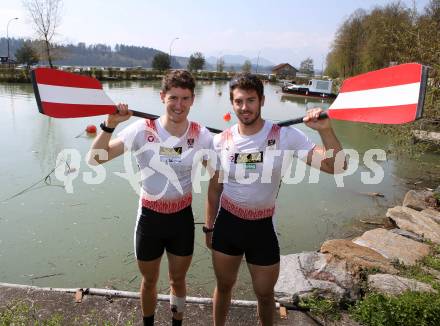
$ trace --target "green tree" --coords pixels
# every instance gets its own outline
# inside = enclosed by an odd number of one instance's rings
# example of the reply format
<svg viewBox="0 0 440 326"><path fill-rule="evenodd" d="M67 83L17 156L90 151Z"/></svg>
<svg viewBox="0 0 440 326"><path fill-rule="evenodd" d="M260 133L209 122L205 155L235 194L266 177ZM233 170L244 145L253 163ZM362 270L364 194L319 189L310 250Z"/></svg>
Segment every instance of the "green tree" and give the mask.
<svg viewBox="0 0 440 326"><path fill-rule="evenodd" d="M32 45L30 41L27 41L23 43L23 45L15 52L15 56L18 63L22 64L26 64L28 68L32 65L33 65L39 62L39 57L37 52Z"/></svg>
<svg viewBox="0 0 440 326"><path fill-rule="evenodd" d="M363 9L358 9L343 23L336 33L336 37L332 44L330 52L327 57L327 67L326 74L333 76L337 75L342 77L351 76L360 72L361 68L359 64L360 58L360 53L365 36L364 24L366 13Z"/></svg>
<svg viewBox="0 0 440 326"><path fill-rule="evenodd" d="M246 60L242 66L242 71L244 72L248 72L248 73L250 72L252 68L252 64L250 60Z"/></svg>
<svg viewBox="0 0 440 326"><path fill-rule="evenodd" d="M314 66L313 59L309 57L308 57L300 63L300 65L299 72L305 74L309 76L313 76L314 74Z"/></svg>
<svg viewBox="0 0 440 326"><path fill-rule="evenodd" d="M156 70L163 71L169 69L170 69L170 58L168 54L161 52L155 55L152 62L152 68Z"/></svg>
<svg viewBox="0 0 440 326"><path fill-rule="evenodd" d="M395 152L406 152L412 155L417 155L428 147L422 143L412 144L412 130L417 129L431 131L440 131L440 125L440 0L431 0L422 13L406 7L400 1L381 7L373 8L369 13L358 9L344 22L338 30L330 51L327 56L327 63L326 74L333 77L348 77L361 73L386 67L393 63L418 62L431 67L429 74L429 80L426 92L423 118L412 123L398 126L379 125L374 128L388 135L393 141L392 146ZM436 151L440 151L440 147L436 147Z"/></svg>
<svg viewBox="0 0 440 326"><path fill-rule="evenodd" d="M196 52L190 55L187 67L189 71L193 71L202 70L205 64L205 58L201 52Z"/></svg>

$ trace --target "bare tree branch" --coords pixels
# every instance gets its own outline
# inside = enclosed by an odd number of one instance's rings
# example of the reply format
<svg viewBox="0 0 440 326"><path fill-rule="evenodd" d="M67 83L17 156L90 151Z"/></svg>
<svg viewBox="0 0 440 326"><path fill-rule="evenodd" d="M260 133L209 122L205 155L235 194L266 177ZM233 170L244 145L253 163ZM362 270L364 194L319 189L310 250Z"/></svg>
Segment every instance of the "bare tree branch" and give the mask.
<svg viewBox="0 0 440 326"><path fill-rule="evenodd" d="M56 33L56 31L60 24L61 18L60 12L62 7L62 0L23 0L23 5L30 17L38 38L44 42L45 48L45 55L49 63L50 67L53 67L52 60L53 62L53 56L51 52L53 48L52 40Z"/></svg>

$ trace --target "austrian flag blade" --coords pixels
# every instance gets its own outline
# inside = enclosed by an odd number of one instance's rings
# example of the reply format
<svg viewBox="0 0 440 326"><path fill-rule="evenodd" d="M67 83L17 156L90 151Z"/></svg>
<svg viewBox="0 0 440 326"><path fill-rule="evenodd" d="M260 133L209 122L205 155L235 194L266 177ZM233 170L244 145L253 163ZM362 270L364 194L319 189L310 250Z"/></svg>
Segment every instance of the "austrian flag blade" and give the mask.
<svg viewBox="0 0 440 326"><path fill-rule="evenodd" d="M116 112L117 108L111 99L105 94L100 83L91 77L78 75L49 68L38 68L31 71L31 75L34 91L40 113L53 117L60 118L84 117L91 116L109 114Z"/></svg>
<svg viewBox="0 0 440 326"><path fill-rule="evenodd" d="M373 123L392 124L398 124L410 122L420 118L422 114L428 74L428 67L415 63L408 63L362 74L345 80L337 97L328 110L328 115L331 119Z"/></svg>

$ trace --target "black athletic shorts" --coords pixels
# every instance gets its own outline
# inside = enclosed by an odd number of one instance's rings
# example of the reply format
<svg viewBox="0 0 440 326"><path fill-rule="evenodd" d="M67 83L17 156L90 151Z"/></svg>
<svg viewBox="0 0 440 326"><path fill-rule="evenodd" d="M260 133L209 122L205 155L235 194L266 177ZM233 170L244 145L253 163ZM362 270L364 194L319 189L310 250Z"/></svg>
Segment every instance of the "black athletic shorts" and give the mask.
<svg viewBox="0 0 440 326"><path fill-rule="evenodd" d="M221 208L215 222L212 241L212 248L222 253L233 256L245 255L247 262L254 265L267 266L275 264L280 261L280 251L277 236L272 221L272 217L265 218L257 220L247 220L239 218L223 208Z"/></svg>
<svg viewBox="0 0 440 326"><path fill-rule="evenodd" d="M193 254L194 246L194 220L191 206L189 206L178 212L170 214L165 214L159 213L144 207L142 209L142 213L138 220L135 231L135 250L137 259L143 261L150 261L159 258L163 254L165 250L170 253L179 256L189 256Z"/></svg>

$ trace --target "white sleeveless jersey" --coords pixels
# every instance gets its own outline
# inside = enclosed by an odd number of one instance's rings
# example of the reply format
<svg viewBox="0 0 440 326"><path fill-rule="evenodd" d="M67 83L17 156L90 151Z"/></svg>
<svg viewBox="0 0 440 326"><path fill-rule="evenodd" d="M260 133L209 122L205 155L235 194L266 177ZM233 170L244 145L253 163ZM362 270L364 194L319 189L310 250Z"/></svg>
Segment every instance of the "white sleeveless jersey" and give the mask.
<svg viewBox="0 0 440 326"><path fill-rule="evenodd" d="M310 141L304 133L294 127L280 127L266 120L263 128L256 134L249 136L240 135L238 131L238 125L233 126L218 135L214 136L213 145L220 161L218 168L220 172L220 178L223 183L223 192L221 198L221 206L238 217L245 219L254 220L274 216L275 203L283 173L282 167L287 168L288 164L293 157L304 158L316 145Z"/></svg>
<svg viewBox="0 0 440 326"><path fill-rule="evenodd" d="M118 133L118 138L122 140L125 147L133 152L141 174L141 192L140 205L155 211L168 214L177 212L190 205L192 201L192 189L191 174L193 166L200 164L204 156L198 154L199 149L212 149L212 136L207 129L194 122L190 122L187 130L183 136L179 138L170 135L161 124L160 119L155 120L143 119L133 123Z"/></svg>

